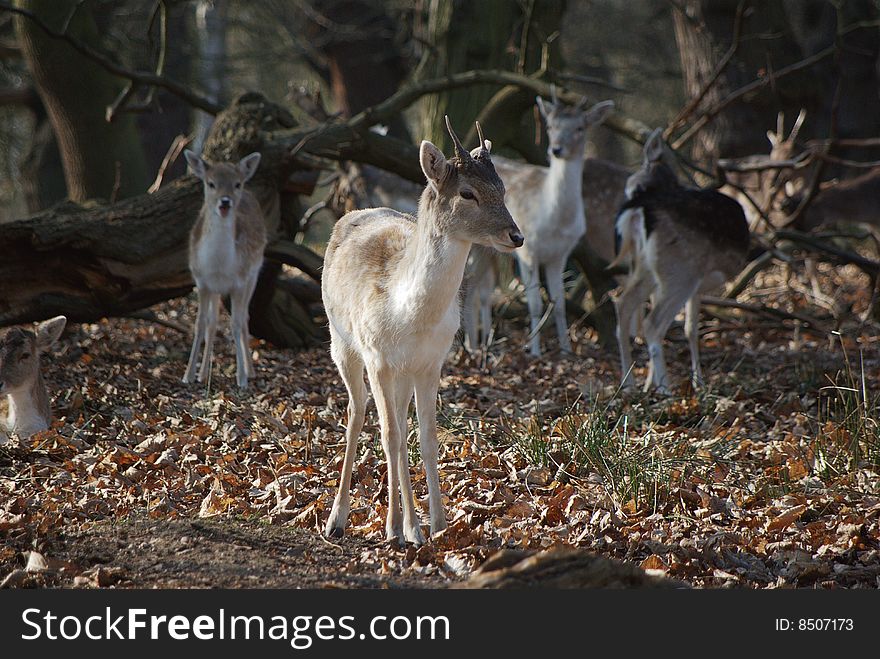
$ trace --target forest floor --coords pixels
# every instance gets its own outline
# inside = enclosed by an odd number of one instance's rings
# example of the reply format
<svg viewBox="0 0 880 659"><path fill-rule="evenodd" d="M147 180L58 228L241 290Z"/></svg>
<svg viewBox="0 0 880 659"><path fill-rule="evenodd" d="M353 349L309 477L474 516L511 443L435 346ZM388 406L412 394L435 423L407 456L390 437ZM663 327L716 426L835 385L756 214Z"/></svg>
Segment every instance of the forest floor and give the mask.
<svg viewBox="0 0 880 659"><path fill-rule="evenodd" d="M697 392L682 384L673 396L620 393L617 352L604 350L577 323L573 332L577 356L565 359L551 349L542 360L526 356L522 326L508 321L484 361L454 349L445 368L440 392L440 471L449 527L422 548L397 549L384 542L385 471L375 414L371 405L355 469L350 527L342 540L325 540L320 534L335 493L342 457L346 394L325 345L297 354L254 341L257 377L244 395L234 388L234 357L224 332L218 339L211 387L180 384L191 338L169 326L144 320L114 319L70 327L44 363L57 419L52 429L26 440L4 439L0 448L0 581L7 587L443 587L462 581L498 549L581 548L701 587L878 587L880 583L880 353L877 324L858 320L871 300L866 278L849 267L821 268L815 284L777 268L761 274L740 299L817 317L820 328L725 308L703 315L701 352L707 386ZM675 381L686 381L688 356L680 325L671 331L667 358ZM190 327L195 311L192 297L155 307L160 318ZM416 497L424 515L427 495L412 423L410 449ZM638 348L636 379L645 379L644 348Z"/></svg>

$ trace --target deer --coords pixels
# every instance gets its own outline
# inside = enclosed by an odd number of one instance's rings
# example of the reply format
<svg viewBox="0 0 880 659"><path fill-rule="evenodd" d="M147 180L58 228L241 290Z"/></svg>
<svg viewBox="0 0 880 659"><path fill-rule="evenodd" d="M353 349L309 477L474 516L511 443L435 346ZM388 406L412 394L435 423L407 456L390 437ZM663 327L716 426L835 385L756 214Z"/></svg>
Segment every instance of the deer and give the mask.
<svg viewBox="0 0 880 659"><path fill-rule="evenodd" d="M48 391L41 369L41 357L60 337L67 321L66 316L58 316L39 323L32 329L14 327L7 330L0 336L0 395L6 395L8 402L7 430L21 437L28 437L49 428L51 424L51 409Z"/></svg>
<svg viewBox="0 0 880 659"><path fill-rule="evenodd" d="M723 159L718 161L718 167L724 178L737 186L727 184L719 188L721 192L736 199L744 207L751 230L755 230L761 220L761 214L768 215L775 214L777 202L782 191L800 190L805 184L808 174L802 166L792 170L797 161L797 139L806 117L806 109L801 109L787 137L785 131L785 112L778 112L776 130L768 130L766 135L770 145L769 156L757 155L735 160ZM748 165L748 171L738 171L734 166Z"/></svg>
<svg viewBox="0 0 880 659"><path fill-rule="evenodd" d="M236 381L239 389L245 390L254 372L252 356L249 346L249 306L263 261L263 254L267 240L263 213L257 200L244 186L256 172L262 155L256 152L246 156L237 163L209 162L187 149L184 154L191 170L203 183L204 201L189 238L189 267L196 285L198 297L198 310L190 356L182 382L189 385L196 379L200 384L210 377L213 350L222 298L228 295L230 299L231 333L236 356ZM201 363L196 376L199 349L204 346Z"/></svg>
<svg viewBox="0 0 880 659"><path fill-rule="evenodd" d="M550 101L536 97L536 103L547 128L549 167L534 165L502 158L495 158L496 169L508 187L508 205L525 238L525 247L516 253L521 278L525 287L530 319L529 351L533 357L541 356L540 325L543 312L541 299L540 270L544 269L548 296L553 307L553 315L560 347L564 353L572 353L565 310L563 274L568 257L586 231L582 182L585 149L588 129L602 123L615 107L613 101L602 101L587 109L585 98L576 106L568 107L558 102L554 93ZM489 313L481 312L480 317L486 317Z"/></svg>
<svg viewBox="0 0 880 659"><path fill-rule="evenodd" d="M477 123L480 146L468 153L446 117L446 126L454 146L454 155L448 160L439 148L425 139L418 150L421 168L427 180L415 217L384 207L349 212L336 223L326 249L321 289L331 337L330 351L348 393L348 419L345 450L339 485L324 531L328 537L343 537L350 510L350 486L358 439L364 423L367 395L364 377L365 369L379 416L382 446L387 464L388 509L385 527L388 542L422 544L425 540L414 505L406 441L408 410L414 393L418 424L420 451L427 481L431 535L447 527L439 485L436 404L441 368L460 325L459 290L471 245L477 243L508 253L522 246L524 239L505 204L505 187L490 158L491 145Z"/></svg>
<svg viewBox="0 0 880 659"><path fill-rule="evenodd" d="M685 332L691 356L691 381L694 387L701 387L703 380L700 366L698 325L701 294L720 286L740 271L745 263L749 246L750 234L744 211L739 202L717 191L684 187L663 159L666 149L659 128L651 134L644 145L642 167L627 180L627 200L622 206L617 220L620 248L613 265L630 262L630 275L614 301L618 322L617 333L622 373L622 389L632 389L633 382L630 338L636 334L644 305L651 298L651 309L642 321L642 332L647 344L650 362L645 392L654 386L660 394L669 394L669 388L663 344L666 333L678 312L685 306Z"/></svg>

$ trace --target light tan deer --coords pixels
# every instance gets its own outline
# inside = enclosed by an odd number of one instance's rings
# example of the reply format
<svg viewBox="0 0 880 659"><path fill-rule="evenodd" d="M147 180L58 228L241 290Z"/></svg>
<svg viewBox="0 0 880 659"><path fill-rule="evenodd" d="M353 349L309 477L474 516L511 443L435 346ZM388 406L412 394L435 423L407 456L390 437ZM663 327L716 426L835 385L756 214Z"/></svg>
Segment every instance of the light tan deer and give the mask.
<svg viewBox="0 0 880 659"><path fill-rule="evenodd" d="M613 101L603 101L586 110L586 100L572 108L537 97L536 102L547 127L549 168L496 157L497 170L508 188L508 205L526 240L525 247L517 252L521 278L525 287L530 317L531 337L529 342L530 352L534 357L541 354L539 331L542 312L540 269L544 269L548 295L553 306L553 315L562 352L571 352L565 308L563 273L569 255L586 231L582 185L584 158L588 129L601 123L615 107Z"/></svg>
<svg viewBox="0 0 880 659"><path fill-rule="evenodd" d="M776 164L795 161L797 148L796 141L806 117L806 110L802 109L798 115L787 137L785 133L784 112L778 113L776 131L768 130L766 134L771 148L768 156L757 155L739 159L718 161L719 168L723 170L730 165L747 165L764 168L751 171L724 171L727 180L738 185L741 190L731 185L722 186L719 191L728 195L740 202L746 213L750 228L754 230L759 224L762 212L766 215L774 214L776 204L782 200L780 195L784 190L801 189L808 174L807 169L780 168L772 165Z"/></svg>
<svg viewBox="0 0 880 659"><path fill-rule="evenodd" d="M243 187L255 173L260 161L260 153L251 153L236 164L207 162L189 150L184 154L192 171L204 183L204 203L190 235L189 264L198 291L198 312L190 356L183 383L192 383L195 379L199 348L205 345L197 382L204 382L210 375L213 349L222 297L230 296L232 338L236 355L236 379L239 388L245 389L254 372L249 342L248 324L249 320L248 307L261 268L266 240L266 230L260 205L252 194Z"/></svg>
<svg viewBox="0 0 880 659"><path fill-rule="evenodd" d="M670 167L663 161L665 148L658 129L646 140L642 168L627 181L627 201L622 207L617 223L622 248L614 264L628 260L631 264L631 273L615 303L618 320L617 331L624 388L631 388L633 384L630 338L635 335L642 310L648 299L652 298L651 309L643 321L643 332L648 348L650 363L645 389L655 386L662 394L669 391L663 345L664 338L677 313L685 306L685 332L690 349L692 380L696 387L702 383L699 352L698 319L701 293L718 287L738 272L744 264L749 244L749 232L742 206L735 200L716 191L682 187Z"/></svg>
<svg viewBox="0 0 880 659"><path fill-rule="evenodd" d="M36 325L34 329L10 328L0 336L0 395L6 395L8 400L8 415L5 428L23 438L49 428L51 421L51 411L48 392L41 370L41 356L60 336L66 324L65 316L58 316Z"/></svg>
<svg viewBox="0 0 880 659"><path fill-rule="evenodd" d="M505 189L490 160L490 145L477 127L481 145L469 154L446 120L455 148L455 156L448 160L436 146L425 140L420 145L420 163L428 183L421 196L416 218L387 208L352 211L336 223L325 254L322 290L331 336L331 353L349 394L345 455L338 490L325 528L327 536L341 537L349 516L351 478L358 438L364 422L367 394L363 376L365 368L379 414L382 444L387 463L388 509L385 534L390 541L425 542L414 504L406 442L407 410L415 392L421 454L425 469L429 497L431 534L447 526L439 488L436 402L441 368L461 321L458 292L472 242L509 252L523 244L523 238L504 203Z"/></svg>

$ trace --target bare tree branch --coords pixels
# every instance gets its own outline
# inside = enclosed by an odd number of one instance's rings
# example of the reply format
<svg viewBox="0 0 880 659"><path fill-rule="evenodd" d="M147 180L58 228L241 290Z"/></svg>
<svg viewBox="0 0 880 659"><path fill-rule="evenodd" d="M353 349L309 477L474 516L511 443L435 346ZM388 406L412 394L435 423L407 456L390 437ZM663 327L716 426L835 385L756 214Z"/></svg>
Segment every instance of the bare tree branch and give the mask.
<svg viewBox="0 0 880 659"><path fill-rule="evenodd" d="M4 11L22 16L31 21L50 37L63 41L69 45L82 55L90 59L112 74L141 85L159 87L181 98L195 107L214 115L224 108L220 105L193 91L187 86L177 81L152 72L131 70L110 59L96 50L72 37L64 31L55 30L31 11L14 6L6 2L0 2L0 11Z"/></svg>

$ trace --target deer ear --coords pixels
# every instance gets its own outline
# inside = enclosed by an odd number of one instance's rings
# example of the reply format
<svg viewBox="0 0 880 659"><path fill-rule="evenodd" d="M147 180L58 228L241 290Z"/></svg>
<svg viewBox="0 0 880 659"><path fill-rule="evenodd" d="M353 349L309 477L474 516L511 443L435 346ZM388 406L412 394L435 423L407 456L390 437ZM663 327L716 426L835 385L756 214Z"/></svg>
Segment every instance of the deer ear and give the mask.
<svg viewBox="0 0 880 659"><path fill-rule="evenodd" d="M60 336L66 324L67 320L65 316L58 316L39 323L36 328L36 343L38 350L43 351L49 348Z"/></svg>
<svg viewBox="0 0 880 659"><path fill-rule="evenodd" d="M249 180L256 172L261 159L261 154L258 152L254 152L242 158L238 164L238 168L244 180L245 181Z"/></svg>
<svg viewBox="0 0 880 659"><path fill-rule="evenodd" d="M193 174L202 180L204 177L206 168L206 164L202 158L189 150L185 150L184 153L185 158Z"/></svg>
<svg viewBox="0 0 880 659"><path fill-rule="evenodd" d="M420 146L420 162L422 170L432 188L437 191L447 172L447 160L441 150L429 141L423 140Z"/></svg>
<svg viewBox="0 0 880 659"><path fill-rule="evenodd" d="M585 122L590 125L597 125L602 123L611 113L615 109L615 104L613 100L606 100L593 105L584 115Z"/></svg>
<svg viewBox="0 0 880 659"><path fill-rule="evenodd" d="M646 161L651 162L659 161L663 157L664 147L661 130L658 128L651 133L644 146L644 157Z"/></svg>
<svg viewBox="0 0 880 659"><path fill-rule="evenodd" d="M548 119L549 115L552 114L555 109L555 105L550 101L545 101L541 96L536 96L535 100L540 113L545 120Z"/></svg>

